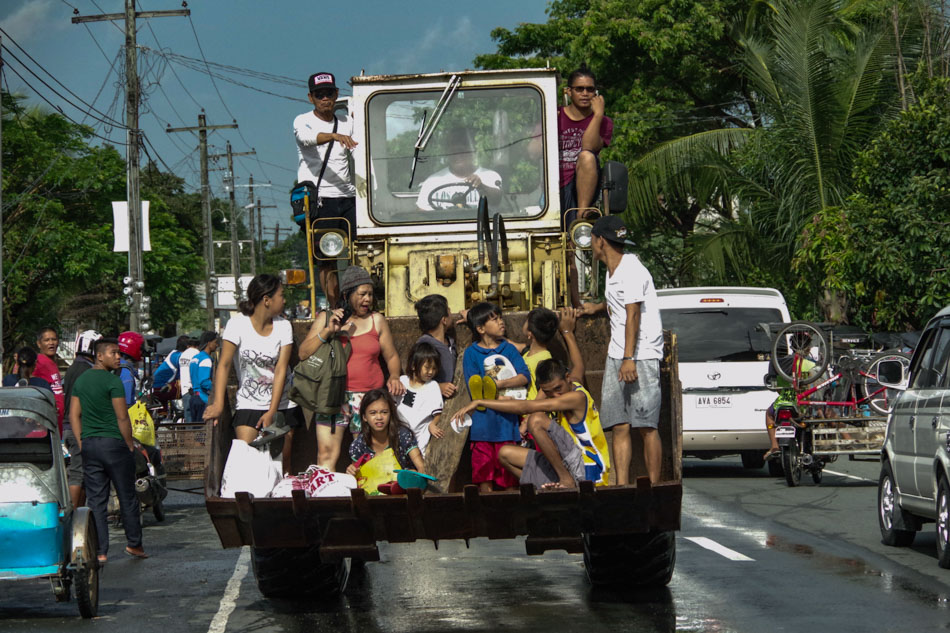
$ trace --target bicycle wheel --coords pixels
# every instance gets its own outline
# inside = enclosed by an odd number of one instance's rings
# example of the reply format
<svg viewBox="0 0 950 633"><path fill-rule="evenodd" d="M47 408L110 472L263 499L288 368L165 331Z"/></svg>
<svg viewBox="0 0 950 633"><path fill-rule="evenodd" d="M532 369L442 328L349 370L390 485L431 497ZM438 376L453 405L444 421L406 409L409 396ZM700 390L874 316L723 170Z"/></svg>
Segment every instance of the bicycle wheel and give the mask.
<svg viewBox="0 0 950 633"><path fill-rule="evenodd" d="M895 352L883 352L874 356L861 371L857 383L860 398L862 403L867 403L872 410L880 415L888 415L899 392L898 390L885 388L877 382L879 364L884 361L899 361L905 366L905 375L911 361L911 355L906 353L893 351Z"/></svg>
<svg viewBox="0 0 950 633"><path fill-rule="evenodd" d="M773 341L772 347L771 362L778 375L794 385L807 385L817 380L824 373L830 358L828 342L824 335L816 326L804 321L797 321L788 324L780 330Z"/></svg>

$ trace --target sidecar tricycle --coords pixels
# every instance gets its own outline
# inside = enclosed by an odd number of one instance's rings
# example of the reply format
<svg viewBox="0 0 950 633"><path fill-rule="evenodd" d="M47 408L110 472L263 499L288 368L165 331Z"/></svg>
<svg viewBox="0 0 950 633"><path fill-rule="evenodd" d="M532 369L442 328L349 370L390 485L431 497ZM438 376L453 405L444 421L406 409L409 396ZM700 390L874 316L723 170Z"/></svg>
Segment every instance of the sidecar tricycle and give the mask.
<svg viewBox="0 0 950 633"><path fill-rule="evenodd" d="M56 408L52 393L38 388L24 386L0 388L0 581L48 578L57 601L69 601L74 587L80 614L85 618L94 618L98 609L99 575L97 531L89 508L72 508L66 477L65 459L58 430Z"/></svg>

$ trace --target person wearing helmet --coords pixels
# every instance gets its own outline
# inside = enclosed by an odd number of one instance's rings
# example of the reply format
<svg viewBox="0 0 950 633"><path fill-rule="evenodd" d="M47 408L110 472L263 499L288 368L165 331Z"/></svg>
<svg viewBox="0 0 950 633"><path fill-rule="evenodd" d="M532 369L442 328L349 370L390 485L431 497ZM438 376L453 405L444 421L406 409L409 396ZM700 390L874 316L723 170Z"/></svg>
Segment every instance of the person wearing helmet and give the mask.
<svg viewBox="0 0 950 633"><path fill-rule="evenodd" d="M135 402L139 376L135 365L142 360L142 350L144 343L144 337L136 332L127 331L120 334L118 341L119 350L121 357L119 376L122 381L125 392L126 404L131 407Z"/></svg>
<svg viewBox="0 0 950 633"><path fill-rule="evenodd" d="M95 364L95 358L94 349L96 341L103 337L96 330L88 330L78 333L75 342L75 359L66 372L63 379L63 384L65 396L65 412L63 436L63 440L70 455L70 461L67 471L67 480L74 508L79 507L85 503L85 496L83 486L83 477L82 458L79 444L70 424L69 411L73 387L77 379Z"/></svg>

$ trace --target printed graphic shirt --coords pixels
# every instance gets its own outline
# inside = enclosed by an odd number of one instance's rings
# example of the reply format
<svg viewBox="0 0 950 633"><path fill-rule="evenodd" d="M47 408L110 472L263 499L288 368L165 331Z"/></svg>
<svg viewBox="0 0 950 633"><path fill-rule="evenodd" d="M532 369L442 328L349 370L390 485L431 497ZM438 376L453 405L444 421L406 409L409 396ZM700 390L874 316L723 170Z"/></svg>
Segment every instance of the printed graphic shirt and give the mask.
<svg viewBox="0 0 950 633"><path fill-rule="evenodd" d="M239 386L237 392L237 410L269 410L274 386L274 374L281 349L285 346L293 343L292 328L290 322L280 317L274 317L272 332L267 336L262 336L256 332L249 316L240 314L231 318L226 325L222 338L237 346L237 373ZM279 409L282 410L298 406L288 399L292 380L292 371L288 368Z"/></svg>

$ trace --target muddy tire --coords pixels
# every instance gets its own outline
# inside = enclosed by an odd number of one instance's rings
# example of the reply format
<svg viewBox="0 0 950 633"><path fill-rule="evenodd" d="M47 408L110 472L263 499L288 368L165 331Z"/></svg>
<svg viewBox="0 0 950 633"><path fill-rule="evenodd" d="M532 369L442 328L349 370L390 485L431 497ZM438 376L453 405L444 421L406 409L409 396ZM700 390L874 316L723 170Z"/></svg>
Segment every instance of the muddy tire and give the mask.
<svg viewBox="0 0 950 633"><path fill-rule="evenodd" d="M326 600L336 598L343 590L348 576L348 565L343 561L332 563L322 563L319 554L319 545L302 548L252 548L252 567L260 591L266 598L290 600Z"/></svg>
<svg viewBox="0 0 950 633"><path fill-rule="evenodd" d="M660 531L643 534L634 534L603 536L584 534L584 564L590 584L597 586L611 586L624 589L633 588L658 588L667 585L670 581L674 570L676 554L675 545L675 533L671 531Z"/></svg>
<svg viewBox="0 0 950 633"><path fill-rule="evenodd" d="M78 609L82 618L87 619L96 617L99 604L99 575L100 565L98 561L98 538L94 522L90 516L86 528L84 556L79 566L71 572Z"/></svg>

